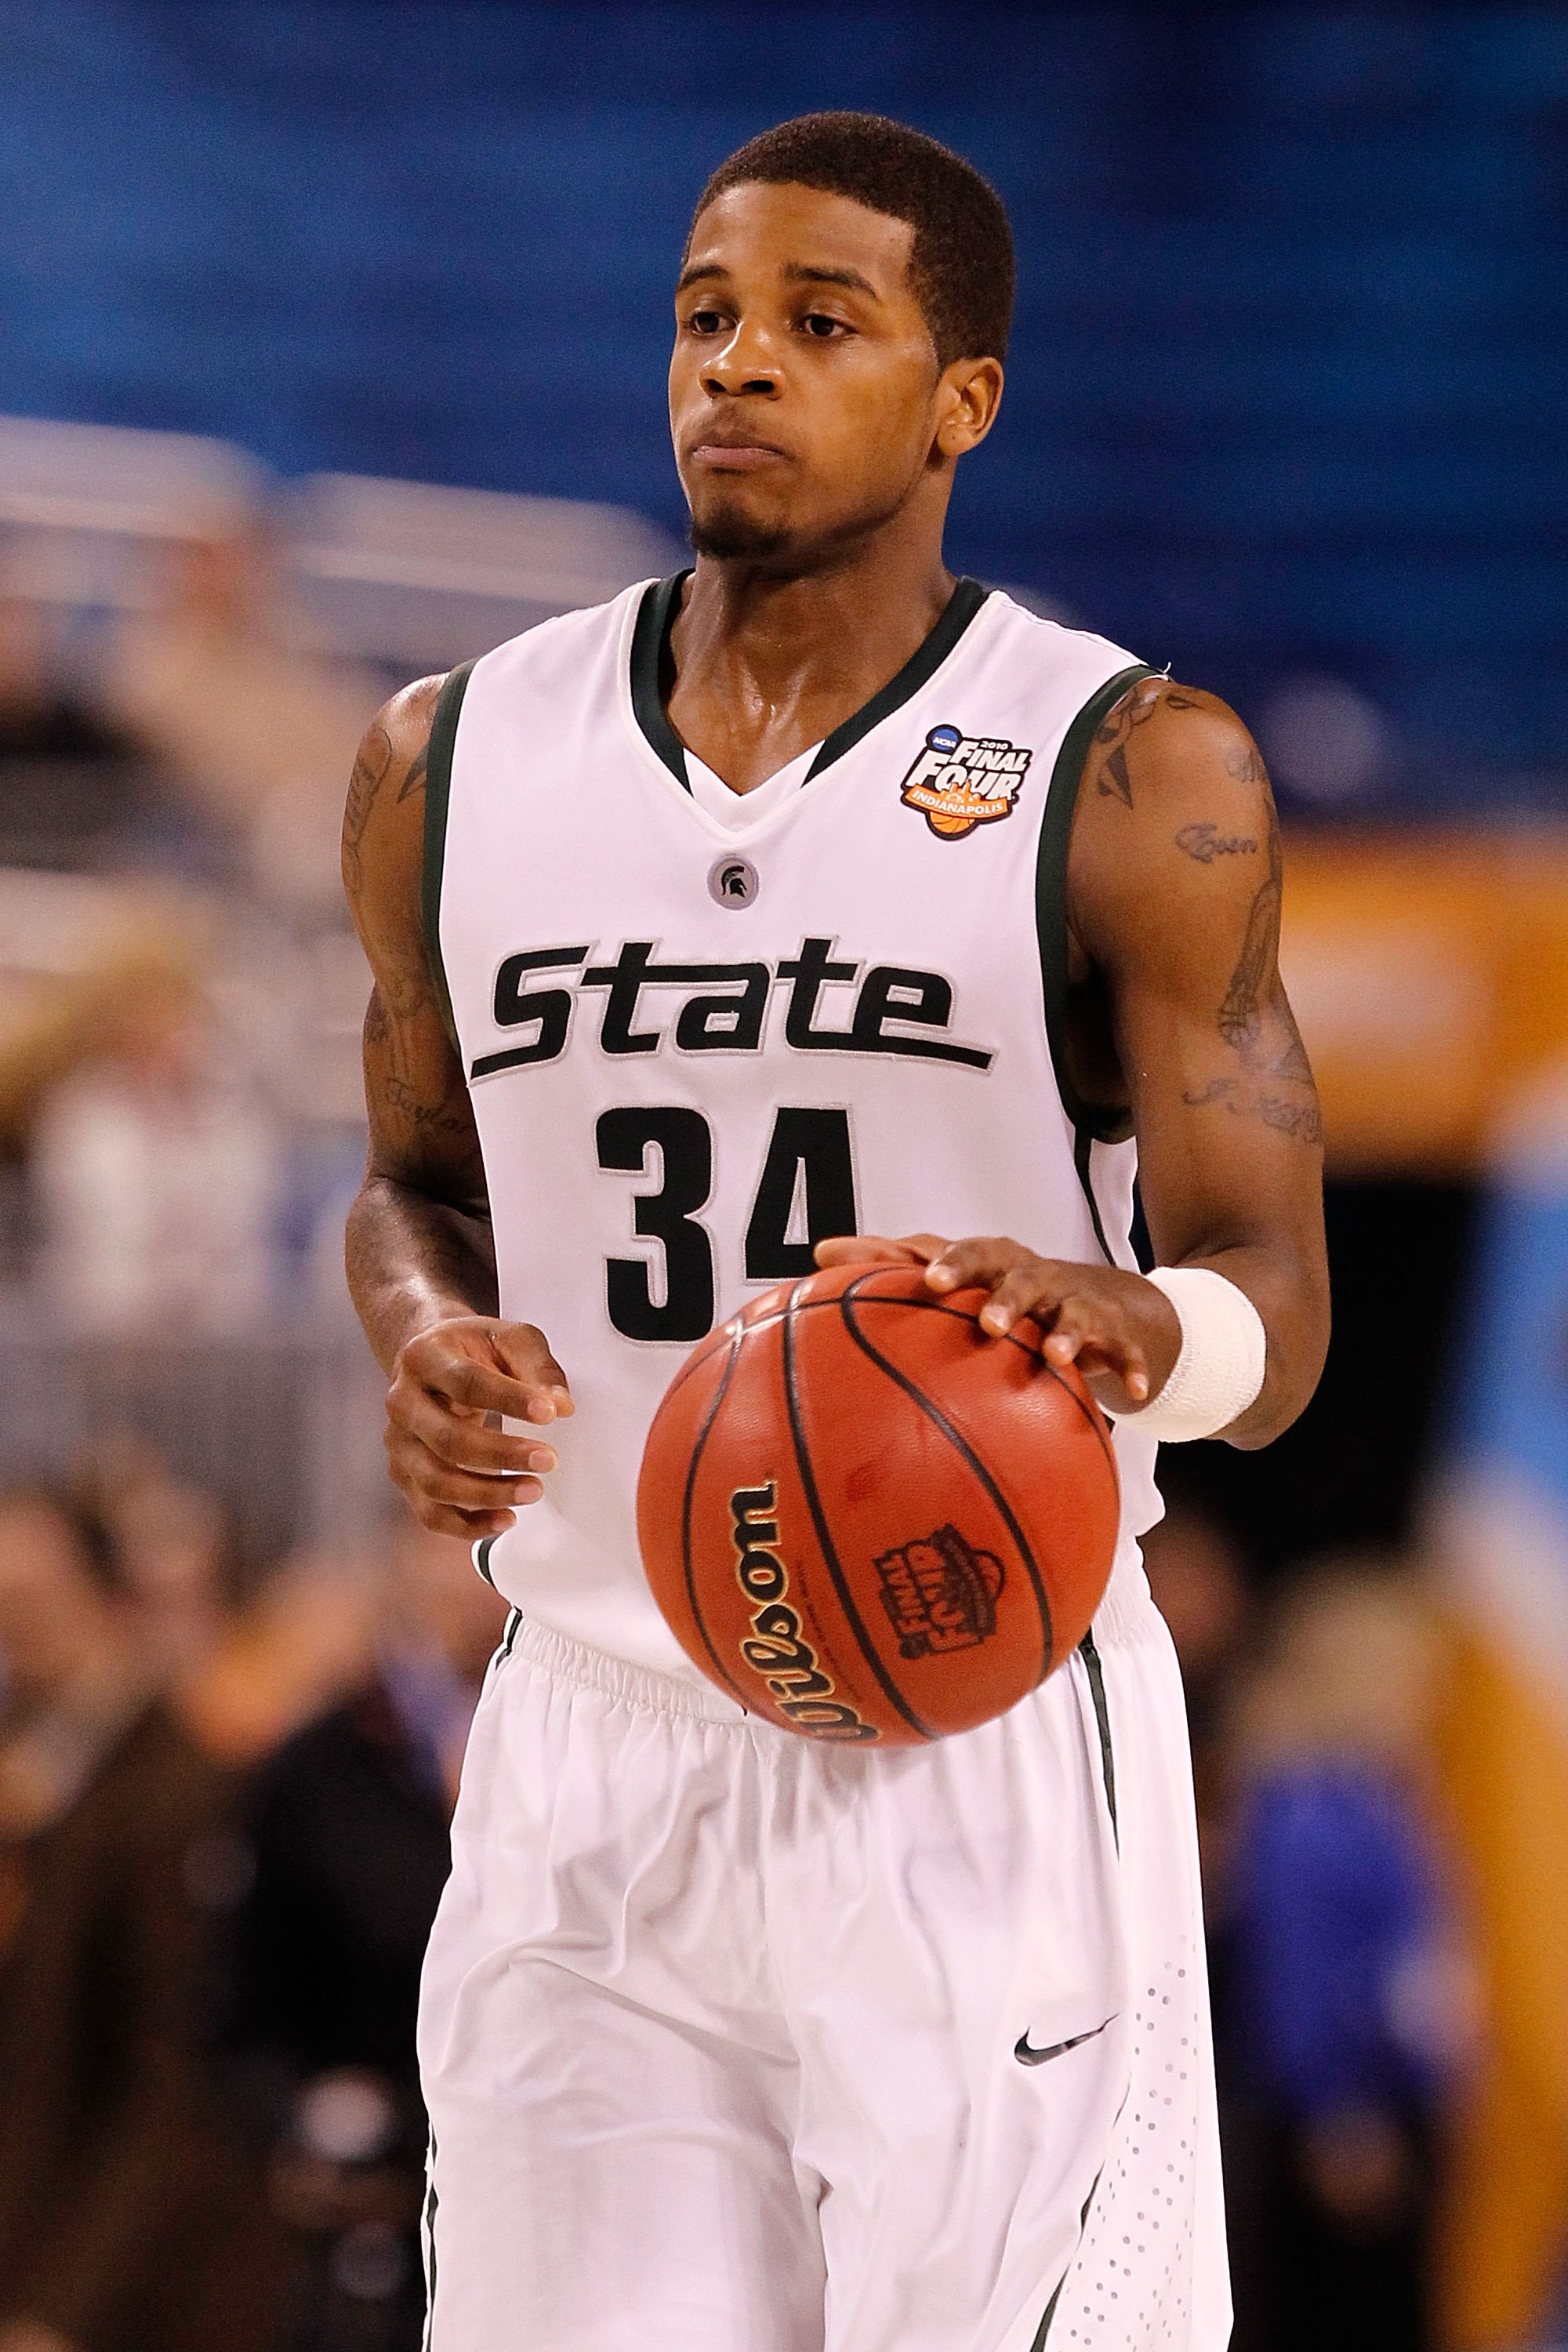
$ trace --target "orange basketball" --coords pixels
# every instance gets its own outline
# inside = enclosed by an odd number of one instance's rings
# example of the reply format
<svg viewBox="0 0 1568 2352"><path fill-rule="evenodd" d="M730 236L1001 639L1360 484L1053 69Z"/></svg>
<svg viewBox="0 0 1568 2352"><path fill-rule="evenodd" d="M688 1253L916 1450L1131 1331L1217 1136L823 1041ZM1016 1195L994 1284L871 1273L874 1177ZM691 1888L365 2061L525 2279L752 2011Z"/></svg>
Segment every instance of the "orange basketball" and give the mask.
<svg viewBox="0 0 1568 2352"><path fill-rule="evenodd" d="M1049 1364L1032 1322L998 1339L977 1327L984 1293L931 1294L919 1267L885 1266L824 1271L765 1294L700 1344L666 1393L647 1439L637 1502L641 1550L652 1590L682 1647L701 1669L752 1712L815 1739L854 1744L910 1745L967 1728L1005 1712L1036 1686L1083 1638L1108 1581L1118 1532L1119 1488L1108 1428L1075 1368Z"/></svg>

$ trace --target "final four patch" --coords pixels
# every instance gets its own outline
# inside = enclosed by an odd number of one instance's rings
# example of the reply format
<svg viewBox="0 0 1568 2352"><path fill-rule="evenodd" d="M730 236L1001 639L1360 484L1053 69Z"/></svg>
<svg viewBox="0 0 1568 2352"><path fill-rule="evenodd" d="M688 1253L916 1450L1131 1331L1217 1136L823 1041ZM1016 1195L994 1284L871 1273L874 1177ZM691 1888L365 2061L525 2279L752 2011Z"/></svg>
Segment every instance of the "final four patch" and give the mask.
<svg viewBox="0 0 1568 2352"><path fill-rule="evenodd" d="M1005 740L967 738L953 725L937 725L929 731L923 748L901 783L902 803L921 812L932 832L946 839L961 839L981 825L1007 817L1015 806L1033 753Z"/></svg>

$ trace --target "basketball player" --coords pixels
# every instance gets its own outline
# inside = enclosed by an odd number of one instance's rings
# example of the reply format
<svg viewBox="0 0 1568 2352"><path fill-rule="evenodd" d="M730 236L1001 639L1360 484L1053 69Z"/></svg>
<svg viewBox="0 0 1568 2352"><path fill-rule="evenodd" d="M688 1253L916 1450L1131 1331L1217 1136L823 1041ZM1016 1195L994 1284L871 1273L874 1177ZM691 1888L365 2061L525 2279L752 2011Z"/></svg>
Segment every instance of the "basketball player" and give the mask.
<svg viewBox="0 0 1568 2352"><path fill-rule="evenodd" d="M421 2053L435 2141L428 2206L433 2352L982 2352L1223 2347L1229 2319L1190 1774L1177 1668L1139 1567L1157 1436L1264 1444L1300 1412L1321 1368L1327 1320L1314 1087L1277 976L1279 844L1264 767L1228 709L943 569L942 526L955 467L995 422L1012 300L1012 243L999 200L956 155L881 119L827 114L784 125L733 155L700 197L678 284L669 410L696 568L545 625L391 701L365 736L346 812L344 875L375 981L364 1036L372 1150L348 1236L353 1292L390 1385L392 1473L426 1526L478 1538L478 1564L515 1606L477 1718L424 1993ZM643 1433L684 1352L760 1287L808 1272L817 1263L906 1256L937 1290L984 1285L990 1331L1033 1314L1114 1416L1124 1512L1118 1561L1090 1641L1009 1716L965 1735L889 1753L821 1746L752 1719L684 1660L639 1573L632 1506ZM1130 1242L1135 1149L1158 1271L1140 1276Z"/></svg>

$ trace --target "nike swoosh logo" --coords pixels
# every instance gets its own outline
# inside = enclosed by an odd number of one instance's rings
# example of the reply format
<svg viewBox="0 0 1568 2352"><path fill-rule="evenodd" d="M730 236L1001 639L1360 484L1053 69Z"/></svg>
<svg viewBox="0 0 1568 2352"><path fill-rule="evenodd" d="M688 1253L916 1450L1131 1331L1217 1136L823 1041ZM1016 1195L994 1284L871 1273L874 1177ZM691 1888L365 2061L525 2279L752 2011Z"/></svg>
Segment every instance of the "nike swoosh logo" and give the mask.
<svg viewBox="0 0 1568 2352"><path fill-rule="evenodd" d="M1115 2019L1114 2014L1100 2026L1053 2045L1037 2049L1030 2044L1026 2030L1016 2043L1014 2053L1018 2062L1028 2066L1037 2065L1060 2056L1102 2033Z"/></svg>

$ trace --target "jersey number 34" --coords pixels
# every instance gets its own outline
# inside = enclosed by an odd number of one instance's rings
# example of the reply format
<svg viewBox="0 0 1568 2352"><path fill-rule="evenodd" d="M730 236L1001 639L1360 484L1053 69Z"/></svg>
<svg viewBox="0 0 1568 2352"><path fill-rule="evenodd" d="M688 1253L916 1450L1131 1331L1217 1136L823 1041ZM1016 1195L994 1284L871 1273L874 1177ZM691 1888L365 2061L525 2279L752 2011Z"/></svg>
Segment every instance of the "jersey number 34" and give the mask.
<svg viewBox="0 0 1568 2352"><path fill-rule="evenodd" d="M662 1244L662 1267L646 1258L613 1257L606 1261L606 1304L615 1329L632 1340L694 1343L713 1327L716 1291L713 1240L699 1215L710 1201L714 1169L713 1138L707 1118L690 1107L638 1107L605 1110L595 1123L598 1165L603 1170L659 1178L656 1188L635 1195L633 1229L638 1237ZM848 1117L843 1108L781 1108L776 1113L745 1234L744 1269L747 1281L777 1281L811 1273L816 1242L858 1230Z"/></svg>

